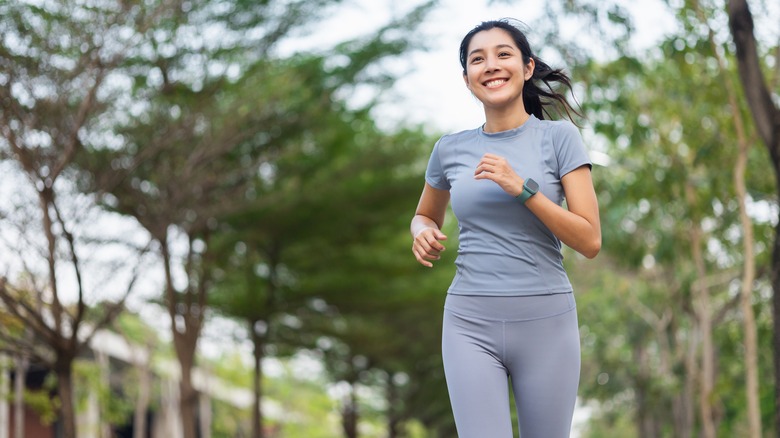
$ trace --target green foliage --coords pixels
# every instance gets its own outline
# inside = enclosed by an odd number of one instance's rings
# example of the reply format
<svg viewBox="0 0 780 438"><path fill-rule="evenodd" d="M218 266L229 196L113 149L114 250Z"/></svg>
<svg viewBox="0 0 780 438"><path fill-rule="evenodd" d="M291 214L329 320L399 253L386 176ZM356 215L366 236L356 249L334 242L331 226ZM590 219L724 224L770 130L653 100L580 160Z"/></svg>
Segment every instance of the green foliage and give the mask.
<svg viewBox="0 0 780 438"><path fill-rule="evenodd" d="M128 312L123 312L115 322L115 329L130 342L135 344L142 345L153 348L159 343L159 333L142 320L139 315Z"/></svg>
<svg viewBox="0 0 780 438"><path fill-rule="evenodd" d="M211 436L215 438L229 438L239 436L250 436L251 430L249 426L251 418L251 409L241 409L217 399L210 399L212 411L212 421Z"/></svg>
<svg viewBox="0 0 780 438"><path fill-rule="evenodd" d="M39 390L31 390L25 391L23 398L25 405L37 414L41 421L45 425L51 425L57 418L57 410L59 407L59 402L57 398L52 398L49 391L43 389Z"/></svg>
<svg viewBox="0 0 780 438"><path fill-rule="evenodd" d="M277 411L282 413L281 422L273 422L271 427L279 431L280 436L295 438L311 437L316 438L325 438L339 435L340 428L339 421L336 411L336 402L326 391L328 383L322 376L302 373L300 367L296 369L293 361L278 362L280 370L267 380L267 391L269 399L277 403Z"/></svg>
<svg viewBox="0 0 780 438"><path fill-rule="evenodd" d="M592 418L588 423L584 431L580 432L580 436L584 438L634 438L638 436L633 418L633 412L617 411L610 411L600 407L596 418Z"/></svg>
<svg viewBox="0 0 780 438"><path fill-rule="evenodd" d="M55 390L57 383L56 376L52 373L48 373L45 378L41 388L33 390L26 389L23 393L23 400L26 406L36 413L41 420L43 424L48 425L52 424L57 418L57 413L60 406L60 402L59 397L51 395Z"/></svg>
<svg viewBox="0 0 780 438"><path fill-rule="evenodd" d="M252 369L246 362L244 358L237 352L232 353L227 353L217 360L209 362L208 369L217 377L221 379L228 384L232 386L248 388L252 386L251 375Z"/></svg>
<svg viewBox="0 0 780 438"><path fill-rule="evenodd" d="M73 378L77 409L81 412L87 411L87 403L93 402L91 397L95 397L100 410L101 419L109 424L123 424L132 416L134 409L133 399L126 396L124 388L112 388L110 382L106 380L109 376L102 370L100 365L91 361L77 360L73 366ZM134 381L125 378L117 380L129 388Z"/></svg>
<svg viewBox="0 0 780 438"><path fill-rule="evenodd" d="M575 68L574 76L584 78L586 94L582 102L596 134L595 145L610 158L606 167L595 167L594 178L602 210L603 248L600 258L604 269L595 274L592 267L571 263L570 270L578 295L583 351L581 395L599 406L590 424L592 436L625 436L627 418L632 418L638 431L644 424L664 436L676 433L672 426L684 415L685 396L696 407L698 386L686 387L691 374L685 363L689 346L697 343L693 291L696 281L708 282L714 308L717 379L713 400L719 417L719 432L729 437L745 434L744 361L740 354L744 335L740 315L735 311L738 280L743 260L738 212L733 185L733 167L737 151L736 132L723 81L737 82L735 71L720 72L706 34L700 34L701 25L694 25L662 42L656 55L638 59L626 56L607 63L590 62ZM749 158L748 186L752 200L761 209L773 204L773 186L765 152L754 147ZM770 352L771 330L769 294L762 278L756 285L755 305L761 350ZM761 243L772 233L770 222L755 221L759 273L769 264L769 246ZM706 276L700 279L692 262L692 229L699 226L704 233L702 247ZM771 358L766 354L760 358L760 375L771 375ZM769 386L761 388L761 400L772 398ZM680 11L684 20L691 20L694 14L686 8ZM720 48L726 56L733 56L726 44ZM749 120L747 109L741 106L742 118Z"/></svg>

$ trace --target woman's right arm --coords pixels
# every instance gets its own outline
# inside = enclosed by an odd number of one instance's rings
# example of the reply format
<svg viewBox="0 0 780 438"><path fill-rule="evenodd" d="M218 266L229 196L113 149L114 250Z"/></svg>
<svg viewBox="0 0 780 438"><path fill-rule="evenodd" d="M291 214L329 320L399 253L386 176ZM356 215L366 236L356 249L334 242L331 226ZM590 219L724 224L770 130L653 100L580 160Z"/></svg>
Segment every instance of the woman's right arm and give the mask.
<svg viewBox="0 0 780 438"><path fill-rule="evenodd" d="M413 239L412 251L418 262L427 267L433 267L431 261L440 259L440 253L446 248L440 243L448 237L441 232L446 210L450 197L449 191L437 189L426 182L414 216L411 222L410 229Z"/></svg>

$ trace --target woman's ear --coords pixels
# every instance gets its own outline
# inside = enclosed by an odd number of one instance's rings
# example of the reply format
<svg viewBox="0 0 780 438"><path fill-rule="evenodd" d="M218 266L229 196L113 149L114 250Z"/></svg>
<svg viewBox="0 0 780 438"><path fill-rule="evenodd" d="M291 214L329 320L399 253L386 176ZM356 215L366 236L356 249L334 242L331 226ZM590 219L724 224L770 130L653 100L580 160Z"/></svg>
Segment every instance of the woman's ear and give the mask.
<svg viewBox="0 0 780 438"><path fill-rule="evenodd" d="M467 75L464 72L463 77L463 79L467 88L470 89L470 86Z"/></svg>
<svg viewBox="0 0 780 438"><path fill-rule="evenodd" d="M533 57L531 57L525 67L525 80L528 81L533 75L535 67L535 62Z"/></svg>

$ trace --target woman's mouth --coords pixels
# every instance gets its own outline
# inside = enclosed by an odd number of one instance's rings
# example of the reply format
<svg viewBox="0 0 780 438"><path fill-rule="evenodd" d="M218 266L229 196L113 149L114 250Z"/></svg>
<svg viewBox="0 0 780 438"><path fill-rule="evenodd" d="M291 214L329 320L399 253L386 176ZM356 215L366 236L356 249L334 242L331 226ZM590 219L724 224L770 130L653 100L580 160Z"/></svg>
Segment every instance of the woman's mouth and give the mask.
<svg viewBox="0 0 780 438"><path fill-rule="evenodd" d="M508 81L507 79L495 79L488 81L484 83L484 86L488 88L495 88L499 87Z"/></svg>

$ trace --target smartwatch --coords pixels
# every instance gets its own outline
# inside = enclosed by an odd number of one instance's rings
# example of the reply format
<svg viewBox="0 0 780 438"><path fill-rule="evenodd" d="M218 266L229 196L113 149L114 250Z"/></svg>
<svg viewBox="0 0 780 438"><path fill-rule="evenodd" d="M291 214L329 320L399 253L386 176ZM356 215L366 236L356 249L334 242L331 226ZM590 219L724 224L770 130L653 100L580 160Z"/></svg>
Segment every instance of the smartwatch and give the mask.
<svg viewBox="0 0 780 438"><path fill-rule="evenodd" d="M537 193L539 189L539 186L537 182L530 178L527 178L524 183L522 192L515 198L519 199L523 205L529 198Z"/></svg>

